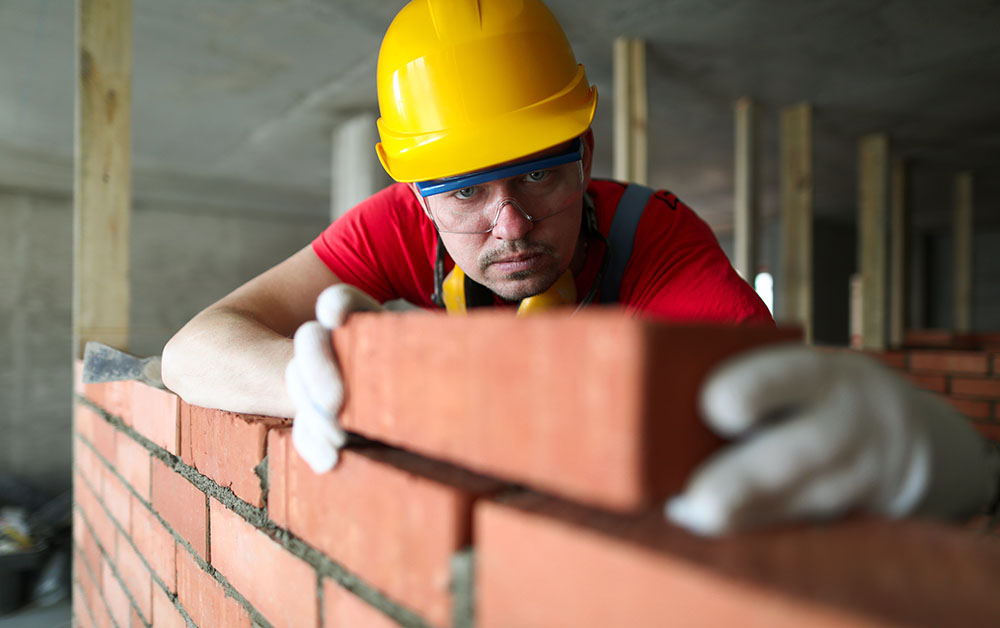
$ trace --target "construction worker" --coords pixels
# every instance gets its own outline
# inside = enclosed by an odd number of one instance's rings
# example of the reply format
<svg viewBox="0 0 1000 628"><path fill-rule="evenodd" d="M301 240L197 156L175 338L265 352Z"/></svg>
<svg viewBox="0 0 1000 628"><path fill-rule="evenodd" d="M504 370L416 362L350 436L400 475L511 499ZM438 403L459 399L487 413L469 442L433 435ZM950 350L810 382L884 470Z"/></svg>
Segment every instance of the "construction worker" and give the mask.
<svg viewBox="0 0 1000 628"><path fill-rule="evenodd" d="M585 306L592 302L617 302L628 311L664 319L773 324L765 306L731 267L707 226L671 193L590 178L594 139L590 127L598 99L558 23L539 0L412 0L395 18L382 41L377 74L380 112L378 158L397 184L373 196L327 228L313 243L197 315L164 347L163 380L191 404L293 418L293 441L299 454L319 473L333 468L346 437L337 420L344 396L328 333L355 310L379 310L385 301L401 297L424 308L517 307L521 313L556 305ZM714 534L792 518L825 517L860 509L885 514L969 515L996 506L1000 458L952 409L862 357L786 347L757 351L727 364L704 386L703 411L712 428L736 441L694 474L686 491L666 504L666 516L696 532Z"/></svg>

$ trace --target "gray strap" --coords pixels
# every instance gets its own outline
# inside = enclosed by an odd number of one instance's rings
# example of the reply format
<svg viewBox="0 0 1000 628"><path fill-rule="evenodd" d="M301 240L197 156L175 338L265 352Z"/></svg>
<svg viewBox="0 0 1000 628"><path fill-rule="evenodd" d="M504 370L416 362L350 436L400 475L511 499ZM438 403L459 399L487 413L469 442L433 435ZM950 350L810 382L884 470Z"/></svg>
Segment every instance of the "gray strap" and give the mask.
<svg viewBox="0 0 1000 628"><path fill-rule="evenodd" d="M645 208L654 190L646 186L635 184L629 184L620 200L616 209L608 235L609 263L601 283L599 303L617 303L622 279L632 251L636 229Z"/></svg>

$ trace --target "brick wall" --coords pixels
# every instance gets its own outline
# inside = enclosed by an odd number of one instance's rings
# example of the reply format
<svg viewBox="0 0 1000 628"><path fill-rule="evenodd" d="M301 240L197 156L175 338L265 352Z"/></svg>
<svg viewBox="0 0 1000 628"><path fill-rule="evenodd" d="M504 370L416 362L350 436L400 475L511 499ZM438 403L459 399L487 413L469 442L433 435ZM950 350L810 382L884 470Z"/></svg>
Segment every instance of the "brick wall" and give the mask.
<svg viewBox="0 0 1000 628"><path fill-rule="evenodd" d="M790 339L795 331L658 326L599 312L569 319L545 317L513 323L507 316L359 316L333 336L346 374L349 402L343 419L350 430L367 437L345 451L335 472L316 476L294 452L288 421L191 407L170 393L132 382L77 386L74 435L74 624L84 626L463 627L726 625L796 626L909 624L998 625L1000 610L994 603L1000 547L963 529L919 522L854 521L834 526L784 529L718 541L699 540L665 524L658 507L691 468L721 443L703 428L693 408L698 383L713 363L749 346Z"/></svg>
<svg viewBox="0 0 1000 628"><path fill-rule="evenodd" d="M1000 441L1000 334L973 334L959 335L942 330L909 331L905 338L907 348L872 355L902 373L917 386L942 396L971 421L980 433L993 440Z"/></svg>

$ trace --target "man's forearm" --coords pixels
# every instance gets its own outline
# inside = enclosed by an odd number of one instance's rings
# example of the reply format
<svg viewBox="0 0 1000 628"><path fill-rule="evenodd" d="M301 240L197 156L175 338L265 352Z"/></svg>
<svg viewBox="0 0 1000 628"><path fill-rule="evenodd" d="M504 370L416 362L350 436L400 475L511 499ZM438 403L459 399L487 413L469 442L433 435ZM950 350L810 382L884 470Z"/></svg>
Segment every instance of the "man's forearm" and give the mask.
<svg viewBox="0 0 1000 628"><path fill-rule="evenodd" d="M189 403L237 412L285 417L294 416L294 407L286 395L284 385L284 371L293 354L292 340L278 333L240 311L221 307L207 310L195 317L168 342L163 351L162 375L165 384Z"/></svg>

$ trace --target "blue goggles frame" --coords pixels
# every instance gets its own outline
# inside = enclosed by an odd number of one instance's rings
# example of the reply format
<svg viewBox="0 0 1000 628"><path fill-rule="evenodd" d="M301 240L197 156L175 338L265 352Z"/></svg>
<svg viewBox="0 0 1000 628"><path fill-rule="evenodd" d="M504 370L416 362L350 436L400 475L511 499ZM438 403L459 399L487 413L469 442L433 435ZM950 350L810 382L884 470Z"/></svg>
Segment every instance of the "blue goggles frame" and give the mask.
<svg viewBox="0 0 1000 628"><path fill-rule="evenodd" d="M574 139L569 149L559 154L516 163L510 165L479 171L474 173L421 182L415 184L422 197L426 197L474 186L484 183L517 175L545 169L581 160L583 156L583 146L580 137Z"/></svg>

